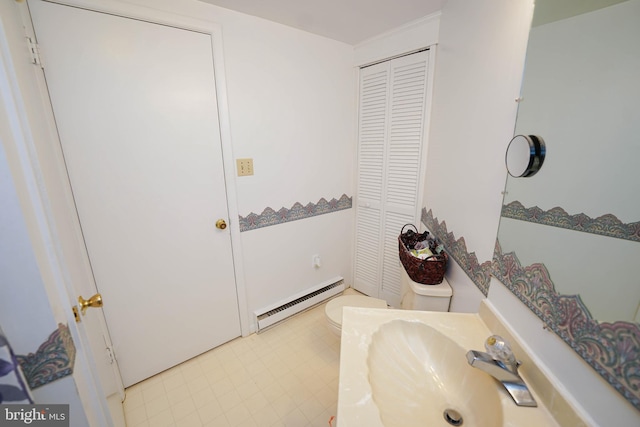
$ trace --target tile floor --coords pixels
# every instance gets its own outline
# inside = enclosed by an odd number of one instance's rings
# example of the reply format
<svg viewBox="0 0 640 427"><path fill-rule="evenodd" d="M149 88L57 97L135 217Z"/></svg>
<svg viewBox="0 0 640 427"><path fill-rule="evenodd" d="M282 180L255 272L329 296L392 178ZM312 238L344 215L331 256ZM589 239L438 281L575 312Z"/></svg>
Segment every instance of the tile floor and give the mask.
<svg viewBox="0 0 640 427"><path fill-rule="evenodd" d="M226 426L241 427L294 427L317 426L328 427L331 417L336 415L338 388L339 358L339 339L329 331L324 316L324 303L306 312L297 315L261 333L234 340L127 389L124 409L128 427L222 427ZM356 293L349 289L345 293Z"/></svg>

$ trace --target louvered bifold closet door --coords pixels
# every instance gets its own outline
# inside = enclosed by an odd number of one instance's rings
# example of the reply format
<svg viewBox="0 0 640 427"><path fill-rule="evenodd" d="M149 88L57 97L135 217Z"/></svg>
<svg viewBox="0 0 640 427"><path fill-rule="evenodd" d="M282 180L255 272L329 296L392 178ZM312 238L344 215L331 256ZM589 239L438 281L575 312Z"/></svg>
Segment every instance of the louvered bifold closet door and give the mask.
<svg viewBox="0 0 640 427"><path fill-rule="evenodd" d="M403 225L409 223L419 225L419 198L423 150L429 52L425 51L378 64L361 70L358 166L358 184L356 226L355 288L369 295L384 299L392 306L399 307L400 295L400 265L398 256L397 237Z"/></svg>
<svg viewBox="0 0 640 427"><path fill-rule="evenodd" d="M383 246L384 250L382 280L379 296L393 306L399 307L400 297L400 265L397 238L403 225L411 222L419 227L419 208L418 204L421 173L421 164L424 135L425 104L426 100L428 51L394 59L390 64L390 88L388 136L386 147L386 182L383 200Z"/></svg>
<svg viewBox="0 0 640 427"><path fill-rule="evenodd" d="M377 296L381 279L382 246L381 248L382 207L384 184L384 163L387 132L387 113L389 94L389 63L382 63L361 70L360 75L359 116L358 177L356 215L354 287L367 295Z"/></svg>

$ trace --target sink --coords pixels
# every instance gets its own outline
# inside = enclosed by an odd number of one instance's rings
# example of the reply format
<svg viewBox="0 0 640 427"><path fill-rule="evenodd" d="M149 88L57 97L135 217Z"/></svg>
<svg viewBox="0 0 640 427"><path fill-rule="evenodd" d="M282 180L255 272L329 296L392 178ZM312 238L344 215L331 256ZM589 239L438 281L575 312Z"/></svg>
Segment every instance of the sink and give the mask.
<svg viewBox="0 0 640 427"><path fill-rule="evenodd" d="M559 426L540 398L536 408L517 406L501 384L485 373L468 365L465 352L470 349L483 349L484 340L493 333L477 313L457 313L408 310L344 307L341 342L339 390L337 414L338 427L446 427L457 424L446 422L444 415L446 410L453 420L461 415L463 427L500 427L515 426L522 427ZM530 366L525 364L520 371L525 374Z"/></svg>
<svg viewBox="0 0 640 427"><path fill-rule="evenodd" d="M461 415L463 425L482 427L495 427L504 423L501 399L496 382L488 375L468 365L465 356L467 350L439 331L420 321L393 320L383 324L372 334L367 353L368 380L371 390L371 397L380 414L383 425L387 427L414 427L460 425L454 421ZM449 424L445 419L445 411L452 415Z"/></svg>

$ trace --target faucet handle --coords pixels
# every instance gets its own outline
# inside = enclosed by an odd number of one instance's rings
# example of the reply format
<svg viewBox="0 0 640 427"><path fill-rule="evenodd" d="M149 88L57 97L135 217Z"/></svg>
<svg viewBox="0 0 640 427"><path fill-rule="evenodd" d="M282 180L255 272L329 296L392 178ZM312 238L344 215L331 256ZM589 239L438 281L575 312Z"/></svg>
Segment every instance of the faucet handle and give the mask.
<svg viewBox="0 0 640 427"><path fill-rule="evenodd" d="M488 353L497 360L501 360L505 363L516 366L519 364L516 360L515 356L509 344L505 339L498 335L492 335L486 339L485 344L485 348Z"/></svg>

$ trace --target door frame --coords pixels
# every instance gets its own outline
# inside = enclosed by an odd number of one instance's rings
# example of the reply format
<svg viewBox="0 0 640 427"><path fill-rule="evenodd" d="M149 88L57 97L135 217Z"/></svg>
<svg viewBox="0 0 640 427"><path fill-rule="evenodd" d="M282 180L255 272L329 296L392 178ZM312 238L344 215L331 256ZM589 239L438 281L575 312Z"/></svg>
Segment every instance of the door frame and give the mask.
<svg viewBox="0 0 640 427"><path fill-rule="evenodd" d="M150 7L121 2L116 0L40 0L53 3L131 18L206 34L211 37L215 87L216 91L223 162L228 215L236 290L239 312L241 333L244 337L251 333L247 302L242 253L234 159L231 136L222 35L222 29L220 24L191 17L179 15ZM23 8L23 21L34 41L35 35L28 10L28 2L20 4ZM38 77L41 96L48 101L43 71L39 70ZM57 167L66 174L65 164L58 162ZM61 147L54 127L52 131L56 136L55 147ZM79 220L76 215L73 219L79 228ZM65 180L65 184L71 192L70 183ZM48 126L55 126L53 121ZM215 220L212 216L212 225ZM47 107L51 109L49 102Z"/></svg>

